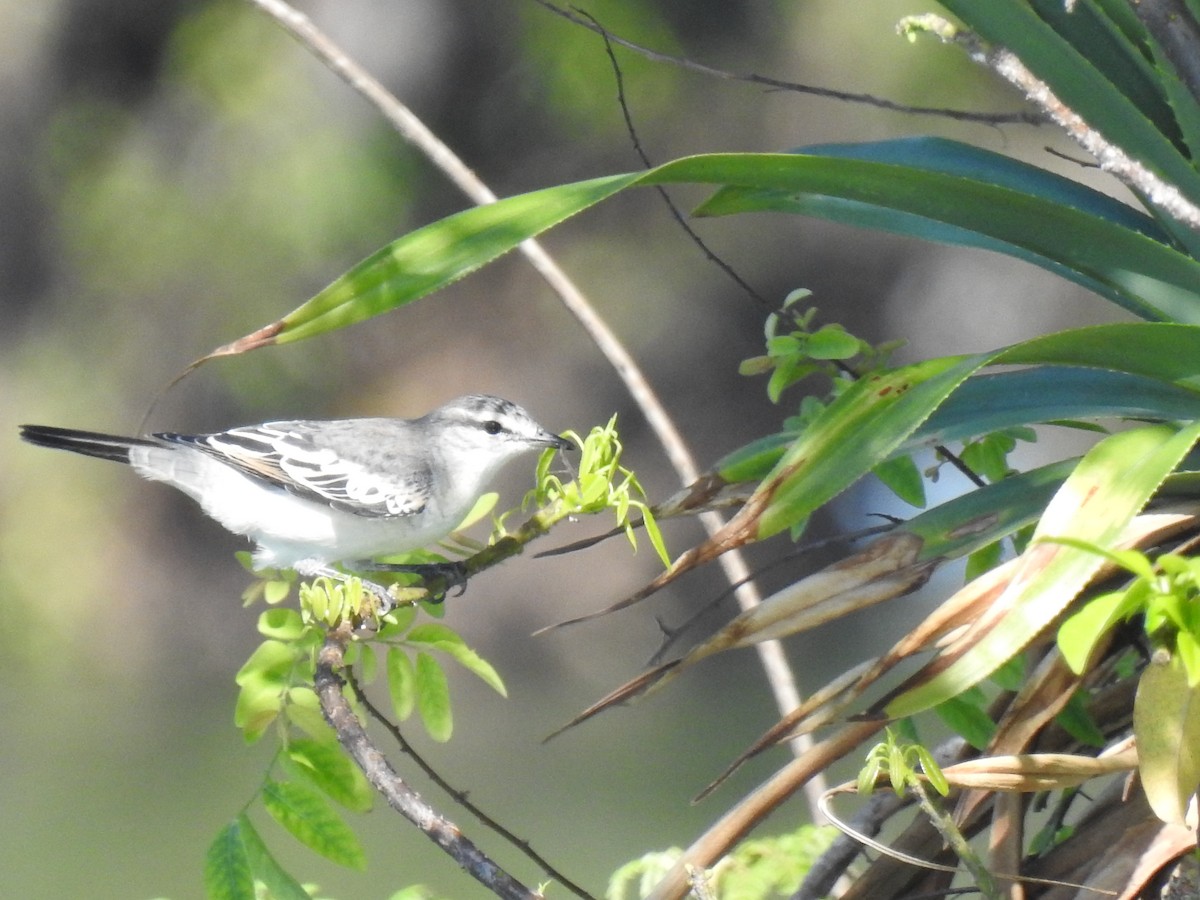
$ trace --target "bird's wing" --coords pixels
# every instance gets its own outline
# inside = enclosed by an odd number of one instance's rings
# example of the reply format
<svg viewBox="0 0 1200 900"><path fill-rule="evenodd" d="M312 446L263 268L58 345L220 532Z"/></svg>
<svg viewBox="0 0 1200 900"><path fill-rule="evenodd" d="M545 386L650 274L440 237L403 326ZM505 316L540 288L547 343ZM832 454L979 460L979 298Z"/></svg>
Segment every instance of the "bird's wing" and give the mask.
<svg viewBox="0 0 1200 900"><path fill-rule="evenodd" d="M255 426L241 427L218 433L202 435L158 434L161 439L194 447L250 476L276 485L294 494L325 502L334 508L365 517L390 517L416 515L424 509L430 497L432 477L428 467L390 464L387 468L368 466L348 458L331 447L322 445L320 424L298 422L276 422Z"/></svg>

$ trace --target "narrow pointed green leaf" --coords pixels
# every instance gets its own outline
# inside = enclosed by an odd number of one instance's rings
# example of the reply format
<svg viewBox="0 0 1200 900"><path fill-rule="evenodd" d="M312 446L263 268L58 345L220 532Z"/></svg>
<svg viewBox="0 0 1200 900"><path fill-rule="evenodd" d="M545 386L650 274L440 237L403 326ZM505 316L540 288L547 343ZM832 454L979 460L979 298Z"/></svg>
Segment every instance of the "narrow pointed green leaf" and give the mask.
<svg viewBox="0 0 1200 900"><path fill-rule="evenodd" d="M263 803L269 814L298 840L316 852L341 865L356 869L365 869L366 860L362 848L354 834L319 794L299 784L272 780L267 782L262 791Z"/></svg>
<svg viewBox="0 0 1200 900"><path fill-rule="evenodd" d="M248 853L241 832L241 819L231 823L221 830L206 852L204 871L204 881L206 896L211 900L256 900L255 886Z"/></svg>
<svg viewBox="0 0 1200 900"><path fill-rule="evenodd" d="M404 236L363 261L282 320L283 330L275 340L280 343L299 340L356 322L419 299L459 279L510 250L520 243L635 182L637 175L616 175L540 190L469 209Z"/></svg>
<svg viewBox="0 0 1200 900"><path fill-rule="evenodd" d="M1039 537L1069 537L1101 545L1111 545L1200 436L1200 423L1192 423L1177 432L1169 426L1144 427L1112 435L1090 449L1050 503L1035 532L1034 543L1024 556L1024 566L994 606L995 613L988 620L975 622L982 635L959 657L946 660L934 658L935 674L927 678L928 667L908 681L912 686L885 705L888 716L907 716L936 705L978 683L1024 647L1053 620L1079 592L1104 562L1102 558L1088 551L1059 543L1037 543Z"/></svg>
<svg viewBox="0 0 1200 900"><path fill-rule="evenodd" d="M787 529L819 508L887 457L961 382L989 360L982 355L969 357L945 357L874 375L854 383L815 419L789 448L755 493L766 498L757 526L760 539Z"/></svg>

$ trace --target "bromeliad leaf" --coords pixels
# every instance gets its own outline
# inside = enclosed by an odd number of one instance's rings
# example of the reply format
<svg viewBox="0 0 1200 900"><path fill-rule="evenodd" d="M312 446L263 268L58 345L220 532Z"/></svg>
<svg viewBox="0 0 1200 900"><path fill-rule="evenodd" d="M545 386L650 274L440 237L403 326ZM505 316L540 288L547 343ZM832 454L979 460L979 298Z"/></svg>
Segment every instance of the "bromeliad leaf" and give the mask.
<svg viewBox="0 0 1200 900"><path fill-rule="evenodd" d="M1020 560L1019 569L1004 592L956 643L942 652L902 687L901 692L883 707L888 716L906 716L938 704L981 681L1041 632L1084 587L1103 563L1103 559L1090 551L1059 543L1048 543L1037 538L1064 536L1103 545L1115 544L1121 532L1200 436L1200 422L1177 430L1165 425L1140 428L1110 436L1091 449L1052 500L1036 529L1033 543Z"/></svg>

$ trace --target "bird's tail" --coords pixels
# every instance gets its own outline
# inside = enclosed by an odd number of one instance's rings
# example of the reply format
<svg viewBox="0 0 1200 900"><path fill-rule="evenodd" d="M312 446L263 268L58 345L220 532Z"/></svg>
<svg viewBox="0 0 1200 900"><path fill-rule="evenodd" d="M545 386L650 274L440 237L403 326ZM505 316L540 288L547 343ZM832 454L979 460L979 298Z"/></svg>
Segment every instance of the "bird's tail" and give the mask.
<svg viewBox="0 0 1200 900"><path fill-rule="evenodd" d="M21 439L37 446L65 450L103 459L129 464L131 448L142 446L157 447L161 446L153 441L51 426L33 425L21 425L20 430Z"/></svg>

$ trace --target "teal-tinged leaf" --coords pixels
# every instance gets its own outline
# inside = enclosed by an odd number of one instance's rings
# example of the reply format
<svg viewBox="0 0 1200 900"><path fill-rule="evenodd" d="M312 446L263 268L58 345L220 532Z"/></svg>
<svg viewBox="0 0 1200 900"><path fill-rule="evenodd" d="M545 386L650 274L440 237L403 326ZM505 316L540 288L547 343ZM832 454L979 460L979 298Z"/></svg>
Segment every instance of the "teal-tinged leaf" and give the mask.
<svg viewBox="0 0 1200 900"><path fill-rule="evenodd" d="M945 401L914 434L908 445L954 442L1023 424L1108 418L1149 418L1172 420L1200 418L1200 391L1167 380L1105 369L1062 366L1039 366L1027 369L973 376Z"/></svg>
<svg viewBox="0 0 1200 900"><path fill-rule="evenodd" d="M264 843L248 817L244 813L238 817L237 823L254 878L266 888L272 900L311 900L311 896L307 890L279 864Z"/></svg>
<svg viewBox="0 0 1200 900"><path fill-rule="evenodd" d="M1159 418L1167 420L1196 418L1196 385L1200 372L1200 327L1155 323L1124 323L1086 327L1039 337L998 352L990 361L1041 367L1004 373L975 375L961 385L897 449L905 453L917 447L965 439L978 434L1022 424L1097 417ZM713 468L728 484L763 480L800 433L782 432L757 439L721 459Z"/></svg>
<svg viewBox="0 0 1200 900"><path fill-rule="evenodd" d="M1080 3L1070 10L1056 0L1033 0L1032 4L1038 15L1062 38L1099 69L1103 77L1132 103L1139 113L1151 122L1156 130L1182 148L1178 141L1179 131L1177 120L1167 98L1160 69L1153 64L1145 52L1149 35L1129 9L1115 21L1108 14L1117 11L1117 4L1110 4L1108 9L1095 2Z"/></svg>
<svg viewBox="0 0 1200 900"><path fill-rule="evenodd" d="M204 871L204 881L206 896L211 900L256 900L255 886L248 853L240 829L241 823L240 819L222 829L206 852Z"/></svg>
<svg viewBox="0 0 1200 900"><path fill-rule="evenodd" d="M453 732L453 721L446 675L436 659L426 652L418 652L416 660L415 676L416 692L416 704L423 723L432 738L440 742L448 741Z"/></svg>
<svg viewBox="0 0 1200 900"><path fill-rule="evenodd" d="M296 771L331 798L347 808L357 812L367 812L372 808L374 796L366 778L358 768L345 754L338 743L331 741L325 742L302 738L291 738L288 743L286 752Z"/></svg>
<svg viewBox="0 0 1200 900"><path fill-rule="evenodd" d="M1050 623L1081 590L1104 562L1098 555L1073 546L1037 541L1044 537L1067 537L1109 546L1200 436L1200 423L1192 423L1177 432L1169 426L1144 427L1112 435L1091 448L1055 496L1039 522L1033 543L1022 557L1023 562L1005 592L954 646L961 649L945 651L909 680L901 693L884 706L888 716L905 716L936 705L978 683L1025 646Z"/></svg>
<svg viewBox="0 0 1200 900"><path fill-rule="evenodd" d="M1079 186L1044 171L1022 189L1004 181L1014 162L990 153L1003 167L994 180L903 164L823 154L824 147L812 152L795 155L778 182L793 180L798 188L765 187L753 182L731 182L694 211L698 216L770 211L817 216L873 229L903 233L952 244L985 248L1021 258L1080 284L1148 320L1200 323L1200 304L1195 287L1200 281L1200 263L1149 235L1162 233L1150 220L1131 209L1118 213L1112 200L1073 205L1061 197ZM1043 197L1046 180L1061 181L1062 190ZM967 147L964 152L987 153Z"/></svg>
<svg viewBox="0 0 1200 900"><path fill-rule="evenodd" d="M356 837L320 794L294 782L283 782L271 780L264 785L261 796L268 813L284 828L306 846L336 863L353 869L365 869L365 855Z"/></svg>

